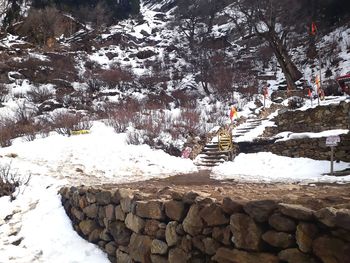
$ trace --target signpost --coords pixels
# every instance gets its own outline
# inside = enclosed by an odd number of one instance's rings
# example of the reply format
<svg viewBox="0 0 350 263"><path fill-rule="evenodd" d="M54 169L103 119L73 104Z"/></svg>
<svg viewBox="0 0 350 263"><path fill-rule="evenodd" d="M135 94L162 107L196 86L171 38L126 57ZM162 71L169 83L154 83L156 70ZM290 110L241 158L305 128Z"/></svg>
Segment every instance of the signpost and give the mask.
<svg viewBox="0 0 350 263"><path fill-rule="evenodd" d="M330 146L331 148L331 169L330 173L332 177L333 176L334 170L334 147L337 146L340 141L340 137L338 136L330 136L326 138L326 146Z"/></svg>

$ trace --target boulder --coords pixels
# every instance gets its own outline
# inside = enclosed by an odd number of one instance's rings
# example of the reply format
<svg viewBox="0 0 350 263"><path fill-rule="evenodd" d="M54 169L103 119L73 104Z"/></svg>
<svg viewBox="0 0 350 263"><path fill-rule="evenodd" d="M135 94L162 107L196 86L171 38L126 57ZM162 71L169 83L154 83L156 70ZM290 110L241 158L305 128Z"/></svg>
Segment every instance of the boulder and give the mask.
<svg viewBox="0 0 350 263"><path fill-rule="evenodd" d="M222 208L225 213L230 215L234 213L239 213L243 211L243 207L242 203L235 201L228 197L226 197L223 199L223 203Z"/></svg>
<svg viewBox="0 0 350 263"><path fill-rule="evenodd" d="M143 229L145 225L145 221L141 218L131 213L128 213L126 217L125 222L126 227L136 233L140 233Z"/></svg>
<svg viewBox="0 0 350 263"><path fill-rule="evenodd" d="M313 219L314 217L314 211L310 209L300 205L292 204L286 204L280 203L278 206L280 212L285 215L295 219L308 221Z"/></svg>
<svg viewBox="0 0 350 263"><path fill-rule="evenodd" d="M322 236L314 240L313 245L313 252L317 257L321 259L323 263L349 263L350 261L350 244L343 241L339 239L328 236Z"/></svg>
<svg viewBox="0 0 350 263"><path fill-rule="evenodd" d="M133 197L131 196L127 196L125 197L120 200L120 204L122 211L126 214L131 212L132 210L132 203Z"/></svg>
<svg viewBox="0 0 350 263"><path fill-rule="evenodd" d="M179 201L170 200L164 204L165 206L165 212L166 216L172 220L177 221L182 221L185 215L185 207L183 203Z"/></svg>
<svg viewBox="0 0 350 263"><path fill-rule="evenodd" d="M212 238L213 238L219 242L220 242L225 245L230 245L231 243L231 239L230 241L231 235L230 225L225 227L214 227L212 233Z"/></svg>
<svg viewBox="0 0 350 263"><path fill-rule="evenodd" d="M296 230L296 226L295 222L291 219L280 214L277 213L270 216L268 221L269 223L275 230L285 232L293 232Z"/></svg>
<svg viewBox="0 0 350 263"><path fill-rule="evenodd" d="M149 201L137 201L136 204L136 215L143 218L153 219L157 219L160 220L165 218L164 209L164 205L162 201L156 200L151 200Z"/></svg>
<svg viewBox="0 0 350 263"><path fill-rule="evenodd" d="M113 256L116 255L116 246L115 242L110 242L106 244L105 247L104 251L109 255Z"/></svg>
<svg viewBox="0 0 350 263"><path fill-rule="evenodd" d="M113 237L117 245L127 246L129 243L132 232L127 228L123 222L120 222L116 221L118 222L113 222L109 224L108 228L109 232Z"/></svg>
<svg viewBox="0 0 350 263"><path fill-rule="evenodd" d="M97 204L102 205L107 205L111 203L111 199L112 195L110 191L101 191L96 193L96 200Z"/></svg>
<svg viewBox="0 0 350 263"><path fill-rule="evenodd" d="M91 220L84 220L79 223L79 228L84 235L87 236L95 229L97 228L97 225L95 221Z"/></svg>
<svg viewBox="0 0 350 263"><path fill-rule="evenodd" d="M129 246L130 257L134 260L138 262L145 263L149 263L151 260L150 256L151 252L151 249L152 241L149 236L140 235L133 233L131 237Z"/></svg>
<svg viewBox="0 0 350 263"><path fill-rule="evenodd" d="M300 250L305 253L308 253L312 251L312 243L316 236L318 232L318 229L316 225L309 223L305 223L301 222L297 227L296 234L296 241Z"/></svg>
<svg viewBox="0 0 350 263"><path fill-rule="evenodd" d="M126 253L118 248L116 252L116 262L121 263L133 263L133 261L129 255L129 254Z"/></svg>
<svg viewBox="0 0 350 263"><path fill-rule="evenodd" d="M278 255L279 259L285 262L290 263L317 263L317 260L309 255L307 254L302 253L301 251L296 248L290 248L280 252Z"/></svg>
<svg viewBox="0 0 350 263"><path fill-rule="evenodd" d="M204 252L209 255L214 255L219 247L220 247L220 244L218 242L211 238L207 237L208 238L204 238L202 241L204 245Z"/></svg>
<svg viewBox="0 0 350 263"><path fill-rule="evenodd" d="M168 250L168 246L166 242L159 240L155 239L152 241L151 248L151 253L154 254L158 254L163 255L167 254Z"/></svg>
<svg viewBox="0 0 350 263"><path fill-rule="evenodd" d="M174 248L169 251L168 260L169 263L185 263L189 261L190 255L186 253L186 252L179 248Z"/></svg>
<svg viewBox="0 0 350 263"><path fill-rule="evenodd" d="M264 253L248 252L235 249L232 249L224 248L223 247L218 249L216 253L211 259L219 263L279 263L279 258L274 255L268 253Z"/></svg>
<svg viewBox="0 0 350 263"><path fill-rule="evenodd" d="M256 221L261 223L264 222L268 221L269 218L272 213L276 210L277 206L276 202L272 200L260 200L258 201L252 201L245 204L243 208L246 213Z"/></svg>
<svg viewBox="0 0 350 263"><path fill-rule="evenodd" d="M105 211L106 219L109 219L107 220L111 221L115 219L115 210L114 205L110 204L105 207Z"/></svg>
<svg viewBox="0 0 350 263"><path fill-rule="evenodd" d="M262 239L270 245L276 247L285 249L286 248L293 247L291 246L295 245L295 239L293 235L289 233L273 231L274 230L269 230L271 231L268 231L262 235Z"/></svg>
<svg viewBox="0 0 350 263"><path fill-rule="evenodd" d="M176 245L180 238L177 233L176 230L176 228L178 224L176 221L171 221L173 222L169 222L166 228L165 234L166 240L167 243L169 247Z"/></svg>
<svg viewBox="0 0 350 263"><path fill-rule="evenodd" d="M74 217L75 218L79 221L80 221L84 220L85 216L84 213L77 209L78 208L72 207L71 212L71 213Z"/></svg>
<svg viewBox="0 0 350 263"><path fill-rule="evenodd" d="M121 205L119 205L115 207L115 216L116 220L123 221L125 220L126 215L121 208Z"/></svg>
<svg viewBox="0 0 350 263"><path fill-rule="evenodd" d="M338 227L346 229L346 230L350 230L350 209L337 209L332 207L328 207L320 210L315 213L316 216L319 221L326 225L330 227Z"/></svg>
<svg viewBox="0 0 350 263"><path fill-rule="evenodd" d="M245 214L238 213L231 215L230 221L230 226L232 234L232 241L237 248L246 249L256 251L260 250L261 244L261 239L262 231L260 227L256 224L252 218Z"/></svg>
<svg viewBox="0 0 350 263"><path fill-rule="evenodd" d="M167 257L165 257L158 255L152 254L151 257L151 262L154 263L168 263L168 261Z"/></svg>
<svg viewBox="0 0 350 263"><path fill-rule="evenodd" d="M93 204L88 206L83 209L84 214L86 214L89 218L93 219L97 217L98 211L98 207L95 203Z"/></svg>
<svg viewBox="0 0 350 263"><path fill-rule="evenodd" d="M190 208L183 222L183 227L184 231L192 236L194 236L199 234L202 232L203 226L204 225L202 220L200 216L199 215L200 208L199 205L195 204L193 204Z"/></svg>
<svg viewBox="0 0 350 263"><path fill-rule="evenodd" d="M201 218L205 221L208 226L216 226L221 225L228 224L229 220L229 219L224 213L221 207L217 204L214 203L201 209L199 215L200 213Z"/></svg>
<svg viewBox="0 0 350 263"><path fill-rule="evenodd" d="M146 220L144 230L144 234L145 234L152 237L156 237L157 233L160 228L160 226L159 228L160 222L156 220Z"/></svg>
<svg viewBox="0 0 350 263"><path fill-rule="evenodd" d="M89 234L88 239L89 242L94 243L98 242L100 240L100 236L103 230L104 229L98 228L96 229L95 229Z"/></svg>

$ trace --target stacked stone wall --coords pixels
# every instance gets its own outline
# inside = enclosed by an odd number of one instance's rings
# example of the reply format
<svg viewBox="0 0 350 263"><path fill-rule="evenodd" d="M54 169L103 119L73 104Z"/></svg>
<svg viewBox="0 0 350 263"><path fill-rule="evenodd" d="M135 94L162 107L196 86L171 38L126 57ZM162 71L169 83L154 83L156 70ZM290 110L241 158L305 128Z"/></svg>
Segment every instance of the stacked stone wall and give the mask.
<svg viewBox="0 0 350 263"><path fill-rule="evenodd" d="M228 197L221 202L201 196L194 192L184 194L175 192L154 199L128 189L108 190L80 187L61 188L62 202L67 213L72 220L74 229L85 239L97 245L108 254L110 261L120 263L147 262L160 263L166 262L175 263L195 262L242 263L350 263L350 209L330 207L315 211L297 204L284 204L271 200L238 202Z"/></svg>

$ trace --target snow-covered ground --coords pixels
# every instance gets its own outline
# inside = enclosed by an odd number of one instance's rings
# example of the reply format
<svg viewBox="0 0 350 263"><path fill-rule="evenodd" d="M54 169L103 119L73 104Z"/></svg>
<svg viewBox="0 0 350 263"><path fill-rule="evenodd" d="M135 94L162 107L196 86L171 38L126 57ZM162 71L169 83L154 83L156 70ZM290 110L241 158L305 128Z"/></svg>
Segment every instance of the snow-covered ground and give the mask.
<svg viewBox="0 0 350 263"><path fill-rule="evenodd" d="M17 198L11 203L8 197L0 198L0 263L15 262L21 263L36 262L67 262L82 263L90 262L97 263L110 261L99 249L80 238L73 230L69 219L66 215L57 192L63 185L87 185L105 183L118 183L164 177L180 173L194 172L198 170L190 160L173 157L159 150L152 150L149 146L143 145L139 146L127 145L125 141L126 134L117 134L110 128L97 121L92 128L90 134L67 137L55 135L25 143L19 139L10 147L0 149L0 166L11 164L11 172L17 174L25 179L32 175L28 185L20 187ZM22 240L18 246L11 244L19 240ZM6 218L11 214L13 218ZM18 155L14 158L8 157Z"/></svg>
<svg viewBox="0 0 350 263"><path fill-rule="evenodd" d="M304 184L311 183L350 183L350 176L340 176L338 177L323 175L330 172L330 161L319 161L306 158L293 158L280 156L267 152L259 152L261 153L247 154L241 153L235 158L233 162L226 162L213 169L212 173L212 177L219 180L232 179L243 182L266 183L274 183L278 182L289 183L300 183ZM334 164L334 169L336 170L350 169L350 163L339 162Z"/></svg>

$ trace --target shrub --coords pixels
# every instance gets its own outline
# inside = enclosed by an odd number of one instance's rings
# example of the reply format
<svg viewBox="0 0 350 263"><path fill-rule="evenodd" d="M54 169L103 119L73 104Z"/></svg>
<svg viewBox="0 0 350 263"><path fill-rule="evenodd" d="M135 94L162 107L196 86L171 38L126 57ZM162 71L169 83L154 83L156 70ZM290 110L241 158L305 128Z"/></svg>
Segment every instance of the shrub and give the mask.
<svg viewBox="0 0 350 263"><path fill-rule="evenodd" d="M17 132L15 128L15 121L12 120L8 118L2 118L0 121L0 146L2 147L6 147L11 146L12 142L12 139L16 137L17 136Z"/></svg>
<svg viewBox="0 0 350 263"><path fill-rule="evenodd" d="M8 88L3 84L1 82L0 87L0 105L1 107L1 103L5 102L9 92Z"/></svg>
<svg viewBox="0 0 350 263"><path fill-rule="evenodd" d="M0 166L0 197L5 196L10 196L12 201L16 199L16 188L18 188L22 186L27 186L31 178L31 174L26 178L22 178L15 172L11 169L11 164L6 164L8 165L4 165ZM18 194L21 191L17 191Z"/></svg>
<svg viewBox="0 0 350 263"><path fill-rule="evenodd" d="M288 102L288 106L290 109L294 109L302 107L304 103L304 99L300 97L296 96L292 96L294 97L290 97Z"/></svg>
<svg viewBox="0 0 350 263"><path fill-rule="evenodd" d="M75 114L67 112L61 112L54 114L51 118L51 125L54 130L59 134L69 136L71 135L71 131L76 130L79 128L79 124L82 120L82 116L80 115Z"/></svg>
<svg viewBox="0 0 350 263"><path fill-rule="evenodd" d="M47 87L43 86L34 86L36 87L32 87L27 93L27 99L31 102L37 104L45 102L45 101L53 98L53 94L51 90Z"/></svg>

